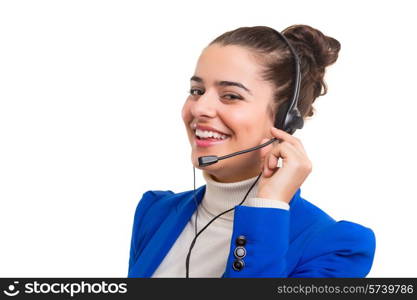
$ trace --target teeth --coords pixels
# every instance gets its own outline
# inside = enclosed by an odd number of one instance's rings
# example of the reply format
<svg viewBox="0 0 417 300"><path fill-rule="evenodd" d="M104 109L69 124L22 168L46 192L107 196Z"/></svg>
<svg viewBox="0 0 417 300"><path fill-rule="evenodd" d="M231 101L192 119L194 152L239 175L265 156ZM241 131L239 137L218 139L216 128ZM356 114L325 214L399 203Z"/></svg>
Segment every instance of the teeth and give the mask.
<svg viewBox="0 0 417 300"><path fill-rule="evenodd" d="M207 138L212 137L217 139L221 139L222 140L227 138L227 136L222 134L220 134L216 132L209 131L205 131L198 129L196 129L196 136L200 137L201 138Z"/></svg>

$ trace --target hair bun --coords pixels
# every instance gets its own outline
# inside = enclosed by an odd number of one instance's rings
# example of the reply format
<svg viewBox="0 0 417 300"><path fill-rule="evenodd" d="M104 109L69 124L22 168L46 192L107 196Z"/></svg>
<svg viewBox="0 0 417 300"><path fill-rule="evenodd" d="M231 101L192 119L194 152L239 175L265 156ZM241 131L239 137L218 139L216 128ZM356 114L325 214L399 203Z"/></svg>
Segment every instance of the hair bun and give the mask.
<svg viewBox="0 0 417 300"><path fill-rule="evenodd" d="M314 113L314 107L311 105L317 97L327 94L327 85L324 79L325 71L326 67L336 62L341 46L339 42L335 39L325 35L320 31L308 25L292 25L284 30L283 33L295 49L300 59L302 78L301 92L305 99L310 99L309 101L301 100L300 109L306 115L311 117Z"/></svg>
<svg viewBox="0 0 417 300"><path fill-rule="evenodd" d="M335 39L325 35L320 31L308 25L293 25L283 30L283 33L290 41L300 56L301 60L307 58L313 67L323 68L336 62L341 46L339 42Z"/></svg>

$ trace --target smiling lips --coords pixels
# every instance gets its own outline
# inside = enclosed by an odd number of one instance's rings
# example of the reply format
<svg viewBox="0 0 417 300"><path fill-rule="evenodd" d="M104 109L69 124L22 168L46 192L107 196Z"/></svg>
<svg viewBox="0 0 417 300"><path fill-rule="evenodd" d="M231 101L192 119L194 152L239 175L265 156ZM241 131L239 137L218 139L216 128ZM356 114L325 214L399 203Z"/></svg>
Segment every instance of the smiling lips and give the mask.
<svg viewBox="0 0 417 300"><path fill-rule="evenodd" d="M197 146L202 147L206 147L222 143L230 137L230 135L225 134L211 127L207 126L197 125L198 126L194 126L195 130L195 141Z"/></svg>
<svg viewBox="0 0 417 300"><path fill-rule="evenodd" d="M197 128L195 134L199 139L204 139L211 138L216 139L223 140L227 138L227 135L221 134L217 132L204 130L204 131L200 129Z"/></svg>
<svg viewBox="0 0 417 300"><path fill-rule="evenodd" d="M227 136L228 134L217 129L217 128L206 125L200 124L193 124L191 127L194 132L197 129L204 131L210 131L215 132L221 134L223 134Z"/></svg>
<svg viewBox="0 0 417 300"><path fill-rule="evenodd" d="M222 143L224 143L227 139L228 141L228 137L224 138L226 139L208 138L201 139L197 137L196 136L195 141L196 146L201 147L207 147Z"/></svg>

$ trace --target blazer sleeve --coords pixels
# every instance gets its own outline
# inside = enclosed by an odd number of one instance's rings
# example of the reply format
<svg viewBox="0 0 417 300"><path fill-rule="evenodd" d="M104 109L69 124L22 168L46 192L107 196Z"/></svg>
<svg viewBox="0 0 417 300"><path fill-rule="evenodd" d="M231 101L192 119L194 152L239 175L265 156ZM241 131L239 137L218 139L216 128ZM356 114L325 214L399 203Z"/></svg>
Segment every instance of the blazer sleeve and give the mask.
<svg viewBox="0 0 417 300"><path fill-rule="evenodd" d="M320 230L306 243L299 262L293 270L288 271L286 262L289 245L289 223L290 215L288 210L283 209L259 207L237 206L235 210L234 223L229 255L224 276L232 278L279 277L365 277L371 267L375 249L375 238L372 230L357 224L345 221L336 222ZM238 258L234 255L235 250L239 245L235 242L239 236L244 236L246 241L244 246L246 253L241 260L245 264L240 270L233 267L234 263Z"/></svg>
<svg viewBox="0 0 417 300"><path fill-rule="evenodd" d="M234 221L229 256L227 262L226 269L223 277L239 278L258 277L286 277L286 261L285 257L289 246L289 211L285 209L262 207L236 206L234 214ZM236 242L239 237L244 237L245 242L242 247L246 250L246 255L240 260L245 264L240 270L233 267L237 259L234 252L238 245Z"/></svg>

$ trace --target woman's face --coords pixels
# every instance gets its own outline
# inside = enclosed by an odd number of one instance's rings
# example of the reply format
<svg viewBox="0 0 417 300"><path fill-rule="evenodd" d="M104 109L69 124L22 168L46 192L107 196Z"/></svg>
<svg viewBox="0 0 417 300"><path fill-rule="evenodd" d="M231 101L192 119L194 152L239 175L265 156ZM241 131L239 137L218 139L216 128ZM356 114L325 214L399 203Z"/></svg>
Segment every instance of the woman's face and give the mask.
<svg viewBox="0 0 417 300"><path fill-rule="evenodd" d="M199 58L195 71L190 82L190 94L183 105L182 116L192 149L191 157L194 166L211 174L216 181L223 182L234 182L256 176L261 172L262 161L260 149L219 161L214 164L203 167L198 167L198 157L209 155L221 156L259 145L271 138L270 129L274 124L268 107L272 104L273 90L272 84L259 78L262 68L248 50L242 47L233 45L225 46L214 44L204 49ZM224 135L222 136L212 136L207 139L206 126ZM195 125L199 136L203 132L204 139L197 139Z"/></svg>

